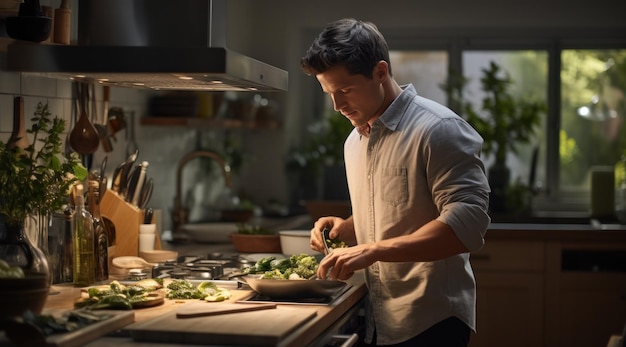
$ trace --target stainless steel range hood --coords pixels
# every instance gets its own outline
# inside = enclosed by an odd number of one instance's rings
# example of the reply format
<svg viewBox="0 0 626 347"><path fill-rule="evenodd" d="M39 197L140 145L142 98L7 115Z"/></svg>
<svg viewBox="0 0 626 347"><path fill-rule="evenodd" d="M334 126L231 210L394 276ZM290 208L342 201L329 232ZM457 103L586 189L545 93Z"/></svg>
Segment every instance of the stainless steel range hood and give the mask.
<svg viewBox="0 0 626 347"><path fill-rule="evenodd" d="M230 50L226 46L227 0L80 0L78 12L78 45L63 45L37 44L17 41L9 46L7 54L7 70L34 73L57 78L85 79L119 87L143 88L155 90L210 90L255 91L287 91L288 73L283 70Z"/></svg>

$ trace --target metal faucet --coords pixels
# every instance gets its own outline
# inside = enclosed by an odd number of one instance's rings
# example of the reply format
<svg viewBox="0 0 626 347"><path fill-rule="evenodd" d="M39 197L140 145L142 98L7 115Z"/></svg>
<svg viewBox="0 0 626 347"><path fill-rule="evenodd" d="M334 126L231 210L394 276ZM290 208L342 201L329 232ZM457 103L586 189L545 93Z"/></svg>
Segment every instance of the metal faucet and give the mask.
<svg viewBox="0 0 626 347"><path fill-rule="evenodd" d="M213 159L218 162L223 171L226 188L231 188L230 167L220 155L214 152L206 150L199 150L197 151L193 151L184 156L180 161L177 169L176 188L176 192L173 211L172 212L173 232L178 233L181 226L187 223L189 209L183 206L181 188L182 190L182 172L185 165L191 160L198 157L204 157Z"/></svg>

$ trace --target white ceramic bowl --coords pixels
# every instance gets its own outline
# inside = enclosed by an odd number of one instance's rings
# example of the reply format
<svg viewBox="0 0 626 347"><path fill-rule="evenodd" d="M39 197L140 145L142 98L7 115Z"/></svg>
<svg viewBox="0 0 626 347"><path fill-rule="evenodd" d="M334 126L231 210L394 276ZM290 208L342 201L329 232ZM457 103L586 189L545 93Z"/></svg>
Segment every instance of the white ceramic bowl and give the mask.
<svg viewBox="0 0 626 347"><path fill-rule="evenodd" d="M317 255L321 253L315 251L310 248L310 230L285 230L283 231L279 231L280 240L282 253L289 256L294 255L306 254L311 255Z"/></svg>

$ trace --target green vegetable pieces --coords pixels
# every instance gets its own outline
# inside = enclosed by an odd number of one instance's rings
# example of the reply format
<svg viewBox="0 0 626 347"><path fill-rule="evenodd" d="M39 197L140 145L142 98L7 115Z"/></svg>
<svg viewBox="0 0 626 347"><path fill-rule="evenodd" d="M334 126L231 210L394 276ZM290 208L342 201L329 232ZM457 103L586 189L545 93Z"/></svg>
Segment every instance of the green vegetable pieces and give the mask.
<svg viewBox="0 0 626 347"><path fill-rule="evenodd" d="M217 286L215 283L207 281L203 281L196 287L190 282L186 280L173 280L167 287L167 292L166 297L169 299L200 299L213 302L222 301L229 299L231 294L228 290Z"/></svg>
<svg viewBox="0 0 626 347"><path fill-rule="evenodd" d="M291 257L283 259L276 259L276 257L271 256L260 259L255 265L247 270L249 274L262 274L262 279L308 279L316 273L318 265L319 265L315 257L307 254L301 254L299 255L292 255Z"/></svg>
<svg viewBox="0 0 626 347"><path fill-rule="evenodd" d="M117 281L113 281L107 286L90 287L87 291L88 297L75 302L74 306L77 308L85 307L91 309L116 309L129 310L133 309L133 305L148 301L153 299L150 295L151 290L136 285L126 286Z"/></svg>

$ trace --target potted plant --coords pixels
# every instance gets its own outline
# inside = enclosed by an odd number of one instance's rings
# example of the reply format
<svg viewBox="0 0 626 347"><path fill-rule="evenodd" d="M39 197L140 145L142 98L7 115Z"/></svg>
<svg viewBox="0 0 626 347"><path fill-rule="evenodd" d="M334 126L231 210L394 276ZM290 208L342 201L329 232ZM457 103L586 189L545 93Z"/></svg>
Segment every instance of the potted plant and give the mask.
<svg viewBox="0 0 626 347"><path fill-rule="evenodd" d="M237 232L229 234L229 236L236 250L242 253L281 253L281 247L279 235L276 232L266 228L258 226L254 226L242 223L237 224Z"/></svg>
<svg viewBox="0 0 626 347"><path fill-rule="evenodd" d="M313 123L307 127L308 135L305 142L291 150L287 159L286 168L297 181L293 184L299 191L297 200L304 200L311 215L315 219L318 215L330 213L344 217L350 216L349 197L345 173L344 154L343 148L345 140L353 128L352 124L339 113L330 109L319 121Z"/></svg>
<svg viewBox="0 0 626 347"><path fill-rule="evenodd" d="M482 100L482 107L478 112L471 103L464 100L463 93L467 80L462 76L451 74L452 79L441 87L445 90L453 108L458 109L460 114L473 126L484 139L483 151L485 155L494 155L494 164L488 168L488 176L491 189L490 204L490 210L494 212L502 212L521 208L519 196L532 187L521 187L519 183L510 184L510 170L506 164L507 155L511 152L516 154L520 145L529 143L535 135L536 128L540 123L540 116L546 112L546 105L542 102L515 98L509 91L509 87L513 82L507 73L501 70L500 66L492 61L488 67L482 70L481 86L485 94Z"/></svg>
<svg viewBox="0 0 626 347"><path fill-rule="evenodd" d="M0 141L0 257L10 265L22 267L26 276L35 275L49 276L47 262L42 252L30 243L24 232L24 225L28 217L39 215L48 215L60 209L67 201L69 190L76 180L83 180L87 175L87 170L81 165L77 154L62 157L62 142L61 138L65 125L64 120L57 118L51 119L47 104L39 103L32 119L32 127L25 132L32 135L33 142L20 147L20 137L14 132L6 143ZM37 257L43 255L43 259Z"/></svg>

